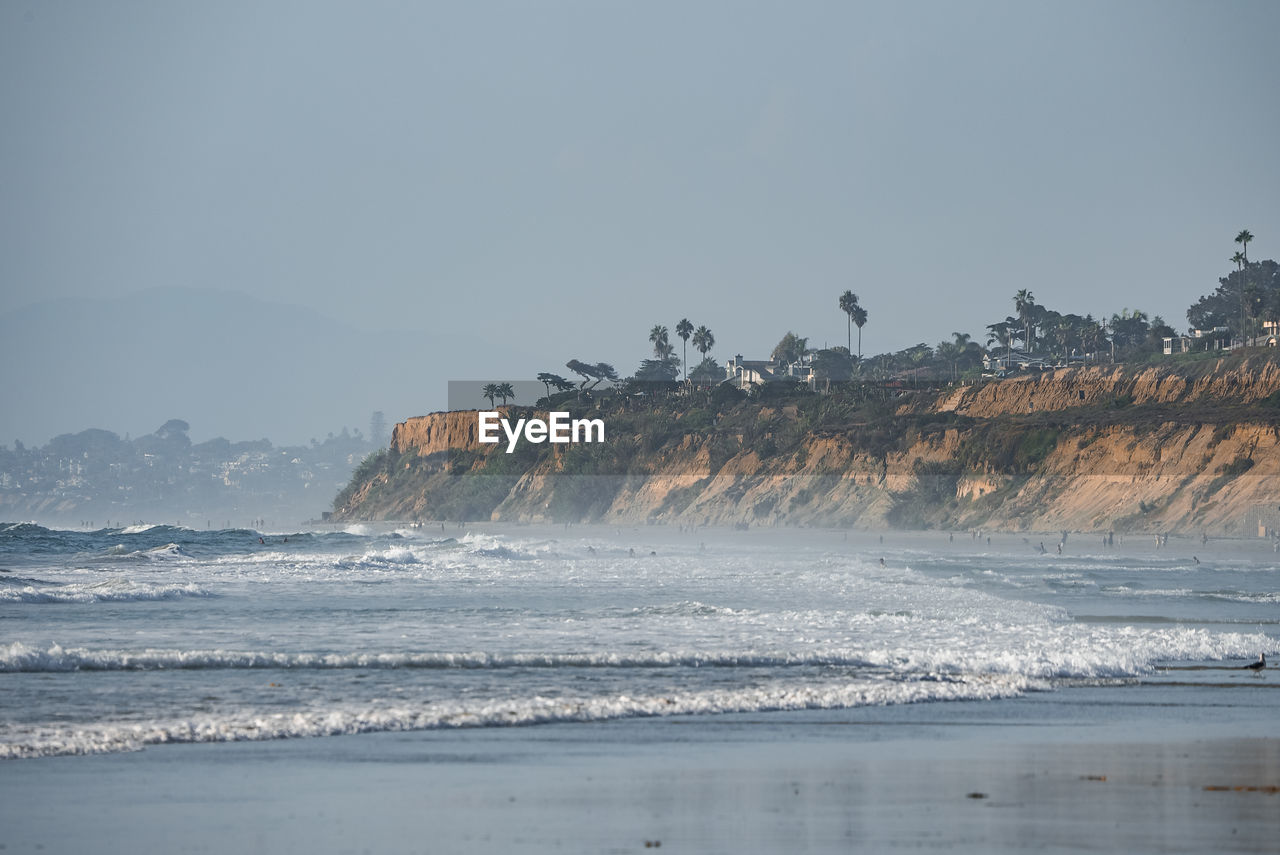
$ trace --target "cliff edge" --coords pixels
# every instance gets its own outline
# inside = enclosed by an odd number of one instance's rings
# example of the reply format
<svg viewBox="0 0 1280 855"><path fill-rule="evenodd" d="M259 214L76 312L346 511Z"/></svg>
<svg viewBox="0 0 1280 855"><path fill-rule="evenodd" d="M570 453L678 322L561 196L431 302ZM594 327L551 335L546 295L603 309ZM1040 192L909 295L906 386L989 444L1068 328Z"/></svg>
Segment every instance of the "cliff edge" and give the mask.
<svg viewBox="0 0 1280 855"><path fill-rule="evenodd" d="M1073 368L926 393L854 385L831 394L727 401L700 394L641 404L622 401L570 406L606 421L606 443L573 447L524 444L513 455L476 440L476 412L435 413L397 424L389 450L367 461L335 504L338 519L487 519L529 522L566 521L732 525L798 525L1026 530L1127 531L1250 535L1280 527L1280 365L1270 353L1131 369L1117 366ZM509 407L511 418L535 415L529 408Z"/></svg>

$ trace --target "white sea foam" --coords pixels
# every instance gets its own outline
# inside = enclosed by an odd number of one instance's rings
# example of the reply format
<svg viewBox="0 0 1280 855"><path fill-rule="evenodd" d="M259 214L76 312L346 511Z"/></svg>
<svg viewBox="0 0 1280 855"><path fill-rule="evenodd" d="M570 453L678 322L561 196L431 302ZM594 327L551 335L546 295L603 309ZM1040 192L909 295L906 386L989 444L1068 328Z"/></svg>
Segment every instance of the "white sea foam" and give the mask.
<svg viewBox="0 0 1280 855"><path fill-rule="evenodd" d="M1204 591L1187 588L1165 589L1145 589L1124 585L1102 587L1101 591L1104 595L1143 598L1164 598L1175 599L1198 598L1213 599L1232 602L1271 604L1280 602L1280 594L1273 592L1247 592L1229 589Z"/></svg>
<svg viewBox="0 0 1280 855"><path fill-rule="evenodd" d="M517 560L545 559L558 557L554 541L540 541L499 537L491 535L469 532L457 541L461 545L470 553L486 556Z"/></svg>
<svg viewBox="0 0 1280 855"><path fill-rule="evenodd" d="M740 609L706 604L696 601L683 601L674 603L639 607L632 609L632 614L648 616L668 616L703 617L724 616L728 617L755 614L752 610Z"/></svg>
<svg viewBox="0 0 1280 855"><path fill-rule="evenodd" d="M456 540L334 533L263 546L244 532L193 536L152 531L147 542L180 541L144 551L113 530L87 545L78 536L65 557L48 557L45 533L19 578L0 576L0 667L8 691L0 693L0 757L124 750L167 741L255 739L411 728L585 720L632 715L745 711L1007 696L1031 689L1132 679L1175 661L1251 660L1280 652L1280 643L1261 632L1268 606L1278 601L1271 576L1218 578L1207 568L1153 582L1140 569L1078 559L1070 568L1054 561L920 553L916 570L855 554L809 551L763 535L700 543L649 530L558 540L521 529L508 536L472 532ZM84 608L36 604L172 599L156 607L99 609L105 623L85 620ZM1072 615L1148 614L1162 605L1161 597L1177 598L1176 618L1143 617L1136 626ZM129 698L126 705L104 703L103 692ZM128 709L127 722L109 720L113 708ZM1243 633L1219 631L1233 621Z"/></svg>
<svg viewBox="0 0 1280 855"><path fill-rule="evenodd" d="M422 563L420 556L415 550L405 546L393 546L385 549L371 550L359 556L354 556L337 559L330 566L345 572L366 570L375 571L399 570L405 567ZM324 563L308 568L314 571L323 571L325 567Z"/></svg>
<svg viewBox="0 0 1280 855"><path fill-rule="evenodd" d="M872 663L856 655L841 652L778 655L747 652L739 653L674 651L630 654L616 653L524 653L494 654L482 652L399 653L339 653L321 654L223 650L95 650L55 646L45 649L15 643L0 647L0 672L130 671L192 669L290 669L305 670L418 668L435 669L738 667L827 665L842 666L868 666Z"/></svg>
<svg viewBox="0 0 1280 855"><path fill-rule="evenodd" d="M979 677L942 681L908 682L886 679L863 679L822 684L786 683L735 689L592 697L519 697L476 701L456 700L412 706L338 707L278 713L251 710L223 715L136 723L98 723L81 727L44 726L12 729L0 741L0 759L131 751L163 743L244 741L444 728L514 726L559 722L601 721L618 718L844 708L949 700L974 700L1010 697L1048 686L1022 677Z"/></svg>
<svg viewBox="0 0 1280 855"><path fill-rule="evenodd" d="M1201 596L1208 598L1236 602L1274 604L1280 603L1280 593L1274 592L1256 592L1258 593L1224 590L1219 591L1197 592Z"/></svg>
<svg viewBox="0 0 1280 855"><path fill-rule="evenodd" d="M1175 589L1144 589L1126 585L1119 585L1115 586L1107 586L1100 589L1101 593L1110 596L1114 596L1146 598L1181 598L1193 595L1193 591L1187 588Z"/></svg>
<svg viewBox="0 0 1280 855"><path fill-rule="evenodd" d="M357 669L485 669L523 668L573 669L743 668L841 667L871 669L910 678L940 675L1022 676L1031 679L1127 677L1148 673L1159 661L1209 661L1254 656L1260 650L1280 654L1280 648L1264 634L1213 633L1200 629L1177 627L1158 630L1139 630L1128 627L1069 627L1075 631L1050 637L1046 643L999 633L989 642L955 640L951 645L887 645L860 647L824 646L806 650L692 650L491 653L486 651L301 653L270 651L65 648L55 644L46 649L17 642L0 647L0 672L30 672L261 669L316 670Z"/></svg>
<svg viewBox="0 0 1280 855"><path fill-rule="evenodd" d="M123 579L112 579L100 582L60 584L45 583L16 586L0 585L0 602L35 603L84 603L171 600L187 597L205 597L212 596L211 592L194 583L157 583L141 582Z"/></svg>
<svg viewBox="0 0 1280 855"><path fill-rule="evenodd" d="M372 560L395 564L415 564L420 560L411 548L404 546L393 546L382 552L365 554L366 560Z"/></svg>

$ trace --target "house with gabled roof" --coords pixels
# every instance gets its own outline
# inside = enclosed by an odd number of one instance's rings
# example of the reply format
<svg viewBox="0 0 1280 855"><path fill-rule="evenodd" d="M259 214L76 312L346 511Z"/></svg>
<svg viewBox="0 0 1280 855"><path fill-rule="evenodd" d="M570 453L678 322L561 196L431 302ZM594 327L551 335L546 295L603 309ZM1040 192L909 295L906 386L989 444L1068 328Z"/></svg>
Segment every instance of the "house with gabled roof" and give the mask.
<svg viewBox="0 0 1280 855"><path fill-rule="evenodd" d="M814 389L815 379L812 364L803 357L799 362L789 363L770 360L745 360L740 353L726 363L727 377L726 382L740 389L749 390L753 387L789 380L799 381Z"/></svg>

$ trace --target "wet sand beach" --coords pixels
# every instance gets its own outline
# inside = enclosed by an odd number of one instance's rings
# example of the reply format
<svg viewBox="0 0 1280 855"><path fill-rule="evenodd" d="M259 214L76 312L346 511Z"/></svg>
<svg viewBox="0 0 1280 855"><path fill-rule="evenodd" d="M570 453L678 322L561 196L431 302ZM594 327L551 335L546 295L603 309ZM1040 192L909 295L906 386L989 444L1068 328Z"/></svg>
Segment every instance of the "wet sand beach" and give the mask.
<svg viewBox="0 0 1280 855"><path fill-rule="evenodd" d="M1248 688L1219 692L1211 686L1172 686L1154 682L1117 689L1078 688L1008 701L909 705L848 710L642 719L498 729L443 730L250 743L157 746L135 753L13 761L0 766L0 843L8 853L151 852L261 853L634 852L657 848L670 852L1023 851L1270 852L1280 837L1280 740L1273 731L1277 684L1269 673Z"/></svg>

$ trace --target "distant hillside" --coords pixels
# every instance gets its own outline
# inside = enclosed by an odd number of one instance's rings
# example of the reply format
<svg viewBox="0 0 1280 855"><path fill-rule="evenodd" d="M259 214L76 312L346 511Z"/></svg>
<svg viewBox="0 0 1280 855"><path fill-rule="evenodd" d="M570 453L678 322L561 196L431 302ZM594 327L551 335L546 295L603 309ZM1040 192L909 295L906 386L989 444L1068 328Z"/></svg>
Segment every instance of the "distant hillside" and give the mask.
<svg viewBox="0 0 1280 855"><path fill-rule="evenodd" d="M68 526L140 521L177 523L193 527L216 525L252 526L255 519L268 526L293 526L324 513L333 490L345 483L358 463L374 446L358 432L341 432L305 446L279 447L265 439L233 442L220 438L192 444L187 422L171 418L152 433L128 439L100 428L60 435L41 447L0 445L0 521L31 521Z"/></svg>
<svg viewBox="0 0 1280 855"><path fill-rule="evenodd" d="M475 441L475 413L438 413L397 424L390 449L364 464L335 504L340 519L489 518L515 521L573 520L636 523L972 528L1256 534L1259 526L1280 527L1280 507L1275 486L1280 475L1280 365L1271 353L1257 351L1247 358L1163 363L1157 366L1073 368L948 390L915 393L851 386L833 394L712 405L706 398L600 410L611 434L605 446L581 446L559 451L527 444L513 455Z"/></svg>

